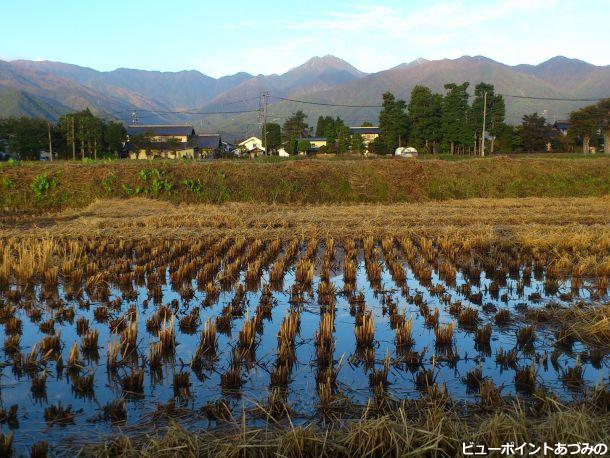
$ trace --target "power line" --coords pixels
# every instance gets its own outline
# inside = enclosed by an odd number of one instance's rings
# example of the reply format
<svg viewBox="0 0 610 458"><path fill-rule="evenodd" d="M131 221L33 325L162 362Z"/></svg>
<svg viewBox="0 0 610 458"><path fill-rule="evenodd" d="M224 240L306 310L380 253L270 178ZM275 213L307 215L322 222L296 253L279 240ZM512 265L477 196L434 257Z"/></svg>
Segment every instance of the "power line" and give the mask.
<svg viewBox="0 0 610 458"><path fill-rule="evenodd" d="M175 111L153 110L138 110L138 112L146 112L156 114L181 114L204 115L229 114L252 113L260 111L258 110L246 110L224 111L210 111L206 112L188 111Z"/></svg>
<svg viewBox="0 0 610 458"><path fill-rule="evenodd" d="M175 110L155 110L137 109L138 114L143 113L151 113L145 114L139 117L149 117L155 115L167 115L171 114L184 115L197 115L201 116L214 115L254 113L261 113L261 108L257 109L243 110L231 110L227 111L223 110L213 111ZM295 103L320 106L344 108L363 108L382 109L383 105L360 105L310 101L298 99L276 96L266 93L266 101L270 98ZM497 93L500 96L519 99L548 101L569 102L597 102L603 100L602 98L570 98L533 96ZM127 113L132 114L135 110L124 110L113 112L107 112L99 109L99 112L109 116L116 116ZM226 102L222 105L228 105L248 102L259 99L260 101L260 96ZM473 94L468 94L469 99L476 96ZM508 113L506 117L511 117Z"/></svg>
<svg viewBox="0 0 610 458"><path fill-rule="evenodd" d="M512 94L496 93L496 95L513 98L534 100L555 101L578 102L597 102L603 100L602 98L595 98L587 99L551 97L547 97L529 96ZM290 102L306 104L322 106L354 108L383 108L383 105L360 105L340 104L336 104L324 102L317 102L274 96L270 96L273 98L285 101L290 101ZM469 99L476 96L473 94L468 94Z"/></svg>
<svg viewBox="0 0 610 458"><path fill-rule="evenodd" d="M501 94L497 94L505 97L517 98L522 99L542 100L551 101L558 101L581 102L598 102L605 99L600 98L590 99L564 98L544 97L529 96L525 96L509 94Z"/></svg>
<svg viewBox="0 0 610 458"><path fill-rule="evenodd" d="M224 105L230 105L240 103L242 103L255 100L259 100L259 97L253 97L249 98L242 99L226 102L221 102L223 106Z"/></svg>
<svg viewBox="0 0 610 458"><path fill-rule="evenodd" d="M293 102L298 103L315 105L326 106L338 107L355 108L382 108L382 105L356 105L340 104L336 104L320 102L316 102L300 100L287 98L276 96L270 96L270 97L281 100Z"/></svg>

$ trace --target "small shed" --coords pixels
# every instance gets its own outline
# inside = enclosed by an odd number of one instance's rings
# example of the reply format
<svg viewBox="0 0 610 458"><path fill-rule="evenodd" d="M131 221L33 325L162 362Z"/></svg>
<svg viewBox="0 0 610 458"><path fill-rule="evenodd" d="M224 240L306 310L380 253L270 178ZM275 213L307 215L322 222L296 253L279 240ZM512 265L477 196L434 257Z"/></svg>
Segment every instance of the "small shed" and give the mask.
<svg viewBox="0 0 610 458"><path fill-rule="evenodd" d="M415 147L400 147L395 150L395 156L409 158L413 158L418 156L418 153Z"/></svg>

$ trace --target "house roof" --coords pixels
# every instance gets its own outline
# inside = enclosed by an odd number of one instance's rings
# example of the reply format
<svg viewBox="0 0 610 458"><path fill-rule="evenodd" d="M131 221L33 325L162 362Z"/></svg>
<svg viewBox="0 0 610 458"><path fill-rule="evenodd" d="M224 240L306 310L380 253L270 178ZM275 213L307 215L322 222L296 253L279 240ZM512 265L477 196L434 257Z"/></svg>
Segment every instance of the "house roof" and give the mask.
<svg viewBox="0 0 610 458"><path fill-rule="evenodd" d="M151 150L168 151L179 151L184 150L191 149L194 148L187 143L182 142L178 143L175 147L169 147L168 142L162 141L158 142L150 142L149 147Z"/></svg>
<svg viewBox="0 0 610 458"><path fill-rule="evenodd" d="M308 138L300 138L296 139L297 142L301 141L318 142L322 142L322 141L326 142L328 138L324 137L310 137Z"/></svg>
<svg viewBox="0 0 610 458"><path fill-rule="evenodd" d="M255 136L252 136L238 143L238 146L241 146L250 141L255 141L261 143L262 143L262 140Z"/></svg>
<svg viewBox="0 0 610 458"><path fill-rule="evenodd" d="M218 149L221 143L221 139L220 135L216 134L208 134L206 135L197 135L192 138L189 142L192 146L203 149Z"/></svg>
<svg viewBox="0 0 610 458"><path fill-rule="evenodd" d="M194 129L192 125L132 125L127 128L128 134L131 135L141 135L150 133L156 136L190 136L194 135Z"/></svg>
<svg viewBox="0 0 610 458"><path fill-rule="evenodd" d="M378 127L349 127L349 133L352 134L380 134L380 128Z"/></svg>
<svg viewBox="0 0 610 458"><path fill-rule="evenodd" d="M554 127L561 130L567 130L569 127L569 121L565 120L559 120L554 123Z"/></svg>

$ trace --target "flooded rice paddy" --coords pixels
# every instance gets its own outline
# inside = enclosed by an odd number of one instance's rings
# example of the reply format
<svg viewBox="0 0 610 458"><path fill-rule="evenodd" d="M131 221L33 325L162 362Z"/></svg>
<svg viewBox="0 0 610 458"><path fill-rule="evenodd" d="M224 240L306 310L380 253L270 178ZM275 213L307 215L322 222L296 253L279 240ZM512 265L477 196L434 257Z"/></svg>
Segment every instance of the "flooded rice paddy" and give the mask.
<svg viewBox="0 0 610 458"><path fill-rule="evenodd" d="M608 383L608 358L603 350L579 341L553 319L555 311L567 306L608 301L607 285L597 279L565 277L550 269L534 254L515 250L462 251L416 237L397 239L263 241L227 238L198 242L65 242L57 263L40 253L32 258L45 267L30 267L24 258L15 271L1 273L0 336L4 344L1 363L0 417L2 432L14 431L13 447L20 452L45 439L53 447L79 446L119 432L144 432L164 422L166 412L179 412L182 422L193 428L205 428L224 418L246 412L247 421L261 421L260 405L268 412L280 405L296 423L320 417L327 406L339 399L348 404L363 404L381 392L398 399L416 399L432 389L445 390L454 399L473 403L495 395L528 397L542 387L564 400L580 399L598 383Z"/></svg>

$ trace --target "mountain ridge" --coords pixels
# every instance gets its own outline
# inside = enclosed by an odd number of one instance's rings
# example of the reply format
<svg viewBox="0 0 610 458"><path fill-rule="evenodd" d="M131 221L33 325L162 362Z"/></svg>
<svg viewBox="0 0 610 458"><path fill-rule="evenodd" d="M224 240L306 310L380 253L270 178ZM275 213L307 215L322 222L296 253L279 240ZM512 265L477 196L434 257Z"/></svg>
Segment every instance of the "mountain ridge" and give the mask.
<svg viewBox="0 0 610 458"><path fill-rule="evenodd" d="M578 59L557 56L535 65L526 64L508 65L483 56L464 56L454 59L430 60L419 58L379 72L365 73L344 60L332 55L314 57L282 74L258 75L242 72L215 78L195 70L183 70L175 72L121 68L105 71L60 62L19 60L0 62L0 89L4 96L0 101L0 116L35 113L52 119L66 111L89 107L99 114L128 121L132 110L140 110L144 122L200 122L207 130L216 128L239 129L238 123L251 120L256 113L231 116L203 116L194 113L257 110L260 92L269 92L272 96L270 107L279 121L295 109L295 103L281 102L280 98L294 98L317 102L363 105L378 105L382 93L389 90L407 101L411 90L417 84L427 85L434 91L443 92L445 83L469 81L472 89L480 80L494 84L497 92L516 95L558 98L601 98L610 96L610 66L597 66ZM526 99L506 99L513 123L521 114L534 110L560 117L580 104L531 102ZM374 110L342 110L329 107L322 109L306 106L311 116L323 112L360 122L376 117ZM174 113L183 111L195 112L191 114Z"/></svg>

